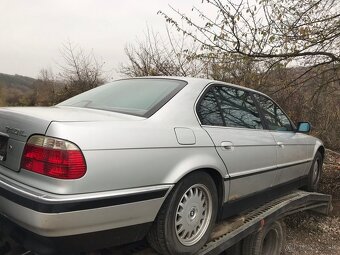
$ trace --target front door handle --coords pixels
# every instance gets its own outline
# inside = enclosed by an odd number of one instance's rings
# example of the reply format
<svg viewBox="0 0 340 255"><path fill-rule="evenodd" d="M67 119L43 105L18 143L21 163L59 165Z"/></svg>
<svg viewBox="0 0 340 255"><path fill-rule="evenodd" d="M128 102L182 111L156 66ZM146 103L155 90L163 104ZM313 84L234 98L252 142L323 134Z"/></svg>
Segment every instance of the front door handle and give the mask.
<svg viewBox="0 0 340 255"><path fill-rule="evenodd" d="M283 142L277 142L277 145L282 148L284 147L284 146Z"/></svg>
<svg viewBox="0 0 340 255"><path fill-rule="evenodd" d="M233 143L228 141L224 141L220 143L222 144L221 145L222 149L228 150L232 150L234 147Z"/></svg>

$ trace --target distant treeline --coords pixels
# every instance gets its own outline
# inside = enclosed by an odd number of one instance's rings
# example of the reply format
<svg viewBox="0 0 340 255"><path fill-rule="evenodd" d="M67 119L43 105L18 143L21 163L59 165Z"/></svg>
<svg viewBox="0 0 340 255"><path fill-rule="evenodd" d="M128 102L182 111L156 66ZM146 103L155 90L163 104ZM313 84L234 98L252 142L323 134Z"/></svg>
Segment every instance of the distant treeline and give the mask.
<svg viewBox="0 0 340 255"><path fill-rule="evenodd" d="M260 90L265 93L270 94L284 109L295 122L302 121L311 121L313 128L313 134L323 140L328 148L335 150L340 151L340 92L337 88L337 85L328 87L315 95L315 90L318 86L320 81L314 79L301 86L297 89L292 88L282 90L282 81L288 77L292 77L297 76L306 70L302 68L291 68L287 69L277 70L270 75L272 83L264 85L259 88L255 86L249 86ZM64 80L56 80L48 76L48 72L45 72L39 79L35 79L16 75L15 76L0 74L0 100L1 106L50 106L58 103L76 94L81 93L83 89L78 88L82 86L74 81L72 86ZM237 84L243 84L239 81L233 81ZM96 85L103 84L103 80Z"/></svg>

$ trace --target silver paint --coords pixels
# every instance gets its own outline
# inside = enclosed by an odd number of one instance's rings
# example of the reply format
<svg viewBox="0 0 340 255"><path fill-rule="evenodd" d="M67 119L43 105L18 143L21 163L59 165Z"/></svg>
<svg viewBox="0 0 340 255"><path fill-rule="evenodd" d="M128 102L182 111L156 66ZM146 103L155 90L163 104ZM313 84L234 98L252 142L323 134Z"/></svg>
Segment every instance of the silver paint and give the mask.
<svg viewBox="0 0 340 255"><path fill-rule="evenodd" d="M148 189L157 189L165 185L171 187L189 173L201 169L208 169L215 172L221 179L224 186L223 201L233 200L250 194L308 174L311 163L306 161L313 159L318 147L323 146L321 141L308 135L292 132L279 132L241 128L201 126L195 110L198 99L210 84L226 84L210 80L176 77L189 83L157 112L149 118L138 117L108 111L61 106L49 107L9 107L0 109L0 132L9 134L9 144L13 146L12 150L8 150L6 162L0 162L0 185L10 191L34 199L42 200L65 201L71 199L80 200L104 196L113 196ZM0 212L21 225L37 233L48 236L59 236L96 231L153 221L165 198L116 206L58 214L43 214L18 205L0 196ZM41 134L68 140L76 144L83 152L87 166L86 176L76 180L60 180L33 173L20 168L21 155L26 142L31 134ZM7 132L6 127L12 127L23 132ZM284 167L278 171L263 172L275 167ZM251 173L260 173L256 175L246 176ZM227 85L249 90L235 85ZM306 162L300 165L292 164Z"/></svg>

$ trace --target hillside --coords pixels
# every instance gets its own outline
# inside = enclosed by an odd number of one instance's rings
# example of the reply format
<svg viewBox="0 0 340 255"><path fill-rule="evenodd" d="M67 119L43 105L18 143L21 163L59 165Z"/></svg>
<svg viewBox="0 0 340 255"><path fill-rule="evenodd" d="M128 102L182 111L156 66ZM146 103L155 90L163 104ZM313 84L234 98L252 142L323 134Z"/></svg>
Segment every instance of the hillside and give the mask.
<svg viewBox="0 0 340 255"><path fill-rule="evenodd" d="M18 75L17 74L13 75L6 74L0 73L0 88L10 88L18 90L23 92L27 92L32 90L33 89L33 85L36 80L36 79L29 77Z"/></svg>
<svg viewBox="0 0 340 255"><path fill-rule="evenodd" d="M35 92L36 82L37 80L29 77L18 75L12 75L0 73L0 106L9 106L32 105L34 102L32 96Z"/></svg>

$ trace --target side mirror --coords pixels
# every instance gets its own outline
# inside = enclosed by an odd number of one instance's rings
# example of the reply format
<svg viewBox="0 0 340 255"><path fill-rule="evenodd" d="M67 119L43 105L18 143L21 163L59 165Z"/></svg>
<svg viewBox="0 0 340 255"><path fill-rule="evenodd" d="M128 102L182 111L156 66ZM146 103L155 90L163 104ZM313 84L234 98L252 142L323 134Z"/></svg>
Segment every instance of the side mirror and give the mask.
<svg viewBox="0 0 340 255"><path fill-rule="evenodd" d="M301 133L305 133L308 134L310 132L311 128L311 124L308 122L299 122L297 126L297 127L296 131Z"/></svg>

